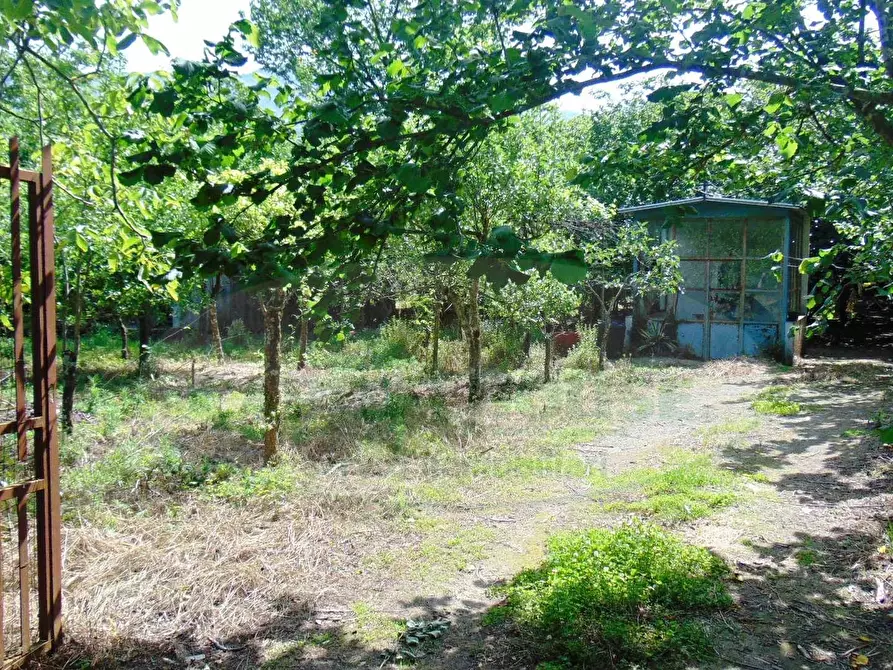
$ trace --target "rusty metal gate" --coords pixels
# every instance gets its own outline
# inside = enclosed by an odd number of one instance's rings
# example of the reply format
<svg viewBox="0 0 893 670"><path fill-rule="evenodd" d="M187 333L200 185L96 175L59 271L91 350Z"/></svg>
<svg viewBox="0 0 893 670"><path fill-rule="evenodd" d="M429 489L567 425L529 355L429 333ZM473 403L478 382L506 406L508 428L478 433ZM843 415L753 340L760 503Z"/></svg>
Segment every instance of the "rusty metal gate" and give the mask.
<svg viewBox="0 0 893 670"><path fill-rule="evenodd" d="M19 140L11 139L9 166L0 165L0 178L8 180L11 217L7 244L0 244L0 263L2 282L0 289L0 412L0 657L3 669L18 666L34 654L50 649L61 640L61 574L59 464L56 399L57 355L52 161L50 147L43 148L40 172L20 169ZM23 184L27 191L27 246L22 237ZM30 314L30 361L26 354L25 313ZM22 270L27 259L28 273Z"/></svg>

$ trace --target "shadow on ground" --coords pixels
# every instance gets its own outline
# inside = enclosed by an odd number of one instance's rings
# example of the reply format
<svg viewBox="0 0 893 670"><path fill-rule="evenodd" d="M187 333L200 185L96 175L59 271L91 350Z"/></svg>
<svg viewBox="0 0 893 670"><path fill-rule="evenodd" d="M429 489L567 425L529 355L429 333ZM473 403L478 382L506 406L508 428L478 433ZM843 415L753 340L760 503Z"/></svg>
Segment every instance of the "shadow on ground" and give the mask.
<svg viewBox="0 0 893 670"><path fill-rule="evenodd" d="M893 618L888 595L884 602L877 602L878 580L893 575L893 565L877 553L878 534L836 528L828 536L799 532L795 543L754 545L759 558L750 562L739 561L734 567L739 582L733 587L738 603L736 610L714 620L712 625L715 645L720 657L715 667L727 668L794 669L813 667L850 668L860 654L868 658L871 668L893 668Z"/></svg>
<svg viewBox="0 0 893 670"><path fill-rule="evenodd" d="M420 598L401 603L416 621L449 620L449 630L440 640L409 647L397 640L388 645L370 643L364 639L366 624L350 610L322 610L305 603L279 602L280 612L275 618L252 630L226 639L198 639L187 630L174 639L158 643L121 638L112 643L105 637L93 646L89 640L69 638L58 652L31 663L32 670L56 670L80 668L147 670L151 668L220 668L226 670L287 670L291 669L324 670L339 668L405 668L408 648L416 657L415 666L419 668L465 670L482 667L507 669L529 667L523 649L503 630L506 626L481 627L488 603L443 598ZM404 626L404 619L385 616L378 623L397 631Z"/></svg>

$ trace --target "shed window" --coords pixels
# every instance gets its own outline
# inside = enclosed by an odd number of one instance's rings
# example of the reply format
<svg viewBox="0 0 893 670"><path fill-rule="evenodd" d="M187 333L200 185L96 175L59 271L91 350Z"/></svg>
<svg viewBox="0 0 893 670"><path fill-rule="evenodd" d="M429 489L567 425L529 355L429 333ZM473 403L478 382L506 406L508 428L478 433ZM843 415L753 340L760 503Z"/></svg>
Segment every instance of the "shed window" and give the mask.
<svg viewBox="0 0 893 670"><path fill-rule="evenodd" d="M722 289L736 289L741 287L741 276L742 264L740 260L734 261L715 261L710 264L710 284L711 288Z"/></svg>
<svg viewBox="0 0 893 670"><path fill-rule="evenodd" d="M681 258L707 258L707 225L705 220L700 219L690 219L681 221L676 224L676 238L678 246L678 253Z"/></svg>
<svg viewBox="0 0 893 670"><path fill-rule="evenodd" d="M738 220L719 220L712 220L709 249L710 258L741 258L743 254L742 222Z"/></svg>
<svg viewBox="0 0 893 670"><path fill-rule="evenodd" d="M750 220L747 226L747 256L751 258L766 257L782 249L784 241L784 229L779 220Z"/></svg>

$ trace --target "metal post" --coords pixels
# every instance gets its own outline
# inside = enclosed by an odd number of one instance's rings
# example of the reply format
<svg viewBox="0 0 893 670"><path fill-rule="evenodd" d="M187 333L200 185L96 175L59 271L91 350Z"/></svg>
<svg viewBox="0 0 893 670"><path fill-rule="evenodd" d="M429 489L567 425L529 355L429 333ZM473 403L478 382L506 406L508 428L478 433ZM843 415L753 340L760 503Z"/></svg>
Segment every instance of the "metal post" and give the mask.
<svg viewBox="0 0 893 670"><path fill-rule="evenodd" d="M52 153L48 145L43 149L36 222L32 238L36 245L32 249L32 259L37 255L40 274L40 307L42 328L39 346L41 362L41 413L43 417L43 429L34 433L41 438L39 445L35 439L35 462L36 476L45 480L45 487L37 499L37 520L39 564L39 586L43 591L39 625L41 635L53 648L61 639L61 505L59 487L59 462L56 397L57 375L56 364L57 356L54 235Z"/></svg>

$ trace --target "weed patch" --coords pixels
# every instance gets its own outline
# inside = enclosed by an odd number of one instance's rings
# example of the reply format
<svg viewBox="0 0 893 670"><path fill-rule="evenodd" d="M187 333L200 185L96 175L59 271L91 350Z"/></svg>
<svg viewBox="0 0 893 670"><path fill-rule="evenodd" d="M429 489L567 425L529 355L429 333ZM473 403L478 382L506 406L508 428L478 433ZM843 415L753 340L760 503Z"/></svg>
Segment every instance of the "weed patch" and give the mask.
<svg viewBox="0 0 893 670"><path fill-rule="evenodd" d="M370 567L387 570L390 574L404 577L411 576L416 580L439 584L443 583L475 562L483 560L488 556L488 548L495 536L494 530L480 524L465 528L447 523L420 523L414 518L413 528L422 533L422 539L416 546L394 550L387 550L372 557L369 563Z"/></svg>
<svg viewBox="0 0 893 670"><path fill-rule="evenodd" d="M390 642L399 638L401 634L405 629L405 622L395 620L385 614L376 611L372 606L365 602L355 602L350 606L356 618L356 628L355 633L359 640L366 644L380 644L384 642Z"/></svg>
<svg viewBox="0 0 893 670"><path fill-rule="evenodd" d="M754 418L745 418L712 425L698 430L697 434L703 441L706 446L715 446L723 443L731 439L746 435L758 429L760 425L760 421Z"/></svg>
<svg viewBox="0 0 893 670"><path fill-rule="evenodd" d="M804 409L801 404L790 399L790 390L788 387L776 386L771 386L760 391L750 405L758 414L762 414L780 416L792 416L798 414Z"/></svg>
<svg viewBox="0 0 893 670"><path fill-rule="evenodd" d="M557 536L550 541L547 558L540 567L522 572L500 591L505 597L504 609L490 618L497 622L507 615L533 644L540 661L558 664L550 667L631 667L641 663L663 668L675 667L708 656L712 650L705 630L696 618L697 614L731 605L731 600L723 581L727 574L726 564L703 548L687 545L656 526L636 522L612 531L601 529Z"/></svg>
<svg viewBox="0 0 893 670"><path fill-rule="evenodd" d="M607 511L631 512L655 517L667 521L686 521L708 516L717 510L731 505L738 499L739 477L734 474L715 465L710 456L675 453L666 468L644 468L630 471L612 479L607 479L602 475L593 476L593 484L600 498L609 493L625 498L604 503L603 508Z"/></svg>

